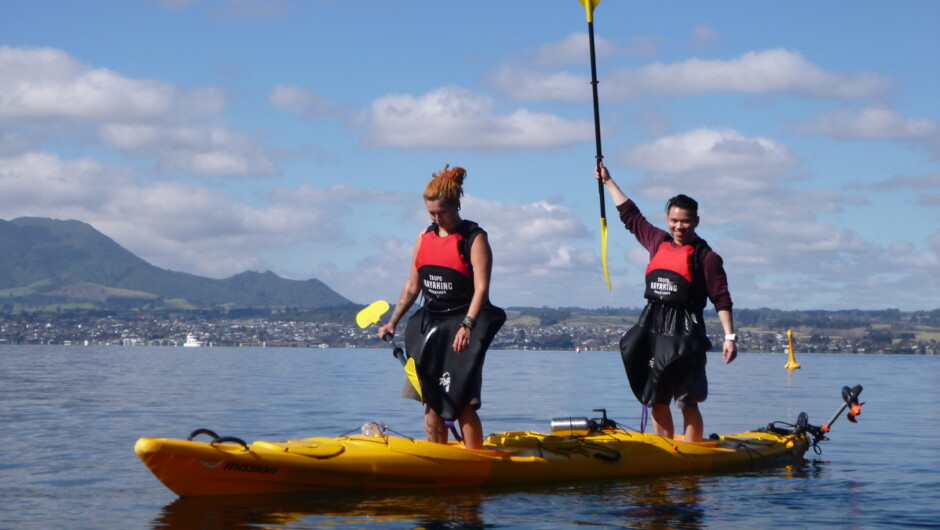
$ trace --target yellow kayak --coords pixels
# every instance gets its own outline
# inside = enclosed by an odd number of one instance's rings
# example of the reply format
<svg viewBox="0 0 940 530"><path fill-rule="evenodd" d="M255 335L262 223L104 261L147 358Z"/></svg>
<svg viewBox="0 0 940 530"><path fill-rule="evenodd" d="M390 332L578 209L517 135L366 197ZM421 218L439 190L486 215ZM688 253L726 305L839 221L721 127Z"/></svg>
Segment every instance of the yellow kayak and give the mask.
<svg viewBox="0 0 940 530"><path fill-rule="evenodd" d="M187 440L143 437L136 442L135 452L161 482L181 497L324 491L462 487L592 479L605 479L667 473L702 472L745 466L756 466L801 459L810 446L819 454L818 442L825 441L832 425L847 408L849 421L855 422L863 403L857 399L863 387L842 387L842 405L829 421L818 428L809 424L807 415L801 412L795 424L774 421L763 428L735 434L711 435L707 441L692 442L624 429L601 410L603 418L559 418L551 421L551 434L525 431L504 432L488 435L482 450L467 449L460 443L439 444L390 434L385 426L367 422L359 434L284 441L258 441L248 444L238 438L222 437L206 429L194 430ZM211 441L194 441L195 436L210 435Z"/></svg>
<svg viewBox="0 0 940 530"><path fill-rule="evenodd" d="M210 442L157 438L140 438L134 446L137 454L159 480L181 497L316 491L363 490L409 488L435 488L627 477L639 475L684 472L700 472L742 466L751 466L801 458L813 441L806 432L798 433L772 429L719 436L696 444L608 426L585 433L570 431L562 435L518 431L488 435L482 450L471 450L458 443L438 444L385 433L380 429L372 435L359 434L332 438L311 438L278 442L260 441L248 444L236 439L217 438Z"/></svg>

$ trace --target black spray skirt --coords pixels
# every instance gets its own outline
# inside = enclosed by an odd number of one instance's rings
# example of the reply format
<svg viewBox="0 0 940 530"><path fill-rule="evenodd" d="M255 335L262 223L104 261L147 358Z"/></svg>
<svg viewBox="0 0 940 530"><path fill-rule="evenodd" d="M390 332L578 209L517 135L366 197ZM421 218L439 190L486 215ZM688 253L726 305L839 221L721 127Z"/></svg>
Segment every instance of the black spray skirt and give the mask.
<svg viewBox="0 0 940 530"><path fill-rule="evenodd" d="M711 348L711 343L707 337L701 315L689 310L651 301L646 307L641 315L637 324L628 331L620 341L621 354L631 389L638 400L645 405L653 405L660 376L667 367L678 359L693 356L701 356L704 364L705 353Z"/></svg>
<svg viewBox="0 0 940 530"><path fill-rule="evenodd" d="M408 356L414 358L425 402L446 421L454 421L467 405L480 408L480 392L482 384L482 371L486 352L495 336L506 320L506 314L502 309L491 305L483 309L477 317L468 348L459 354L452 349L454 338L466 313L466 307L444 311L435 311L424 305L409 319L406 329L405 345Z"/></svg>

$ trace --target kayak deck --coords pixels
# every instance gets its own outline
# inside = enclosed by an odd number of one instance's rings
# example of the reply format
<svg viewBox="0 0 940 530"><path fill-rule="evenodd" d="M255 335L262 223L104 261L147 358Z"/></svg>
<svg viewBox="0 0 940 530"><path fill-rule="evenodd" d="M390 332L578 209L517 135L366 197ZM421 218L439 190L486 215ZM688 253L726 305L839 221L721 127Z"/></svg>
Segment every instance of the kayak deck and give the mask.
<svg viewBox="0 0 940 530"><path fill-rule="evenodd" d="M393 435L355 435L332 438L318 437L277 442L259 441L249 444L218 439L211 442L143 437L136 442L135 452L159 480L179 496L225 495L325 491L455 487L623 477L654 474L707 471L802 458L811 443L805 434L750 431L695 443L615 428L608 428L584 435L566 436L524 431L489 434L482 450L471 450L458 443L440 444Z"/></svg>

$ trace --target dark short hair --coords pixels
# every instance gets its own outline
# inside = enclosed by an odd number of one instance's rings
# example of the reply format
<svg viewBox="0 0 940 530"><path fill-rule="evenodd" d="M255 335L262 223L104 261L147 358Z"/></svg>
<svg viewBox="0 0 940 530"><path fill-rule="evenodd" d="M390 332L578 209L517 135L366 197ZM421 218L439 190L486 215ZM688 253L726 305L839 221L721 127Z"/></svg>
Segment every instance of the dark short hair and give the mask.
<svg viewBox="0 0 940 530"><path fill-rule="evenodd" d="M698 203L692 198L683 194L679 194L669 199L666 204L665 211L668 215L670 209L675 206L687 210L696 218L698 217Z"/></svg>

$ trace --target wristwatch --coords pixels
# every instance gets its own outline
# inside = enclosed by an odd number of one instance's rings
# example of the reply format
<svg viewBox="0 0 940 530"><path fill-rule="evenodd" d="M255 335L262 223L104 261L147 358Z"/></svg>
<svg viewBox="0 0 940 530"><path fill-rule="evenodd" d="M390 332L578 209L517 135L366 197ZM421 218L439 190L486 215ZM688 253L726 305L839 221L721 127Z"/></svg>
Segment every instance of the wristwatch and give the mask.
<svg viewBox="0 0 940 530"><path fill-rule="evenodd" d="M732 333L733 334L726 334L724 338L724 340L729 341L736 342L737 337L736 334Z"/></svg>

